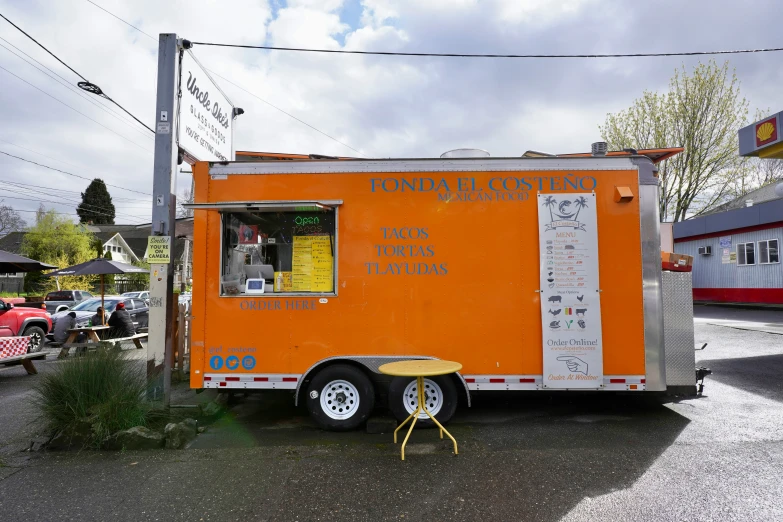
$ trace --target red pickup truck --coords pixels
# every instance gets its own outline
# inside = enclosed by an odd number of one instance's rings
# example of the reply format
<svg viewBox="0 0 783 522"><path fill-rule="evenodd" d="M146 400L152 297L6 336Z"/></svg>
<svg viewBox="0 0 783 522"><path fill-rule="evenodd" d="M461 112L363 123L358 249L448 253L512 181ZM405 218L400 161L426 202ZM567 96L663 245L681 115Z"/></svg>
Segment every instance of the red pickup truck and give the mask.
<svg viewBox="0 0 783 522"><path fill-rule="evenodd" d="M0 337L17 336L30 336L30 341L28 349L30 353L37 352L42 349L45 339L46 334L51 330L52 326L50 314L43 309L35 308L18 307L8 301L0 299Z"/></svg>

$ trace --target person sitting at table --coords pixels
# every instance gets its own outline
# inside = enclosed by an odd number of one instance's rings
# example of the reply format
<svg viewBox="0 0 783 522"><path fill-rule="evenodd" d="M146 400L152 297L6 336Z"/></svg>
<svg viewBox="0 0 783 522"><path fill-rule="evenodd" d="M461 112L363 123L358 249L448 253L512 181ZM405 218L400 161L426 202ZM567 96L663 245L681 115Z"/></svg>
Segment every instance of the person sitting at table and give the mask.
<svg viewBox="0 0 783 522"><path fill-rule="evenodd" d="M91 317L91 322L92 326L103 326L105 323L105 315L104 311L102 307L98 307L95 315Z"/></svg>
<svg viewBox="0 0 783 522"><path fill-rule="evenodd" d="M95 315L90 318L90 323L92 327L99 326L103 326L105 319L105 315L102 307L98 307ZM89 337L87 333L81 331L78 335L75 341L77 343L84 343L88 342ZM97 334L101 337L100 333Z"/></svg>
<svg viewBox="0 0 783 522"><path fill-rule="evenodd" d="M70 334L68 330L72 329L76 327L76 313L72 311L68 313L68 314L56 321L53 333L54 341L61 344L66 342Z"/></svg>
<svg viewBox="0 0 783 522"><path fill-rule="evenodd" d="M108 324L111 328L109 332L111 338L131 337L131 336L135 335L135 329L129 313L125 308L124 303L121 302L117 304L115 311L111 315L108 321Z"/></svg>

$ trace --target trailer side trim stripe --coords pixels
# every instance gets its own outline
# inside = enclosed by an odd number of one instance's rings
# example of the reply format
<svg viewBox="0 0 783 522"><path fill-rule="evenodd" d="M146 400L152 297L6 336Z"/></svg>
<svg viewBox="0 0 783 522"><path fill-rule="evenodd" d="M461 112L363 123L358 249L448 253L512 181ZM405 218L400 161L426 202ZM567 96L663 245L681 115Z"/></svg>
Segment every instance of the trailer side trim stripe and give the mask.
<svg viewBox="0 0 783 522"><path fill-rule="evenodd" d="M251 389L295 389L299 380L301 379L301 375L297 374L205 374L203 388L228 388Z"/></svg>

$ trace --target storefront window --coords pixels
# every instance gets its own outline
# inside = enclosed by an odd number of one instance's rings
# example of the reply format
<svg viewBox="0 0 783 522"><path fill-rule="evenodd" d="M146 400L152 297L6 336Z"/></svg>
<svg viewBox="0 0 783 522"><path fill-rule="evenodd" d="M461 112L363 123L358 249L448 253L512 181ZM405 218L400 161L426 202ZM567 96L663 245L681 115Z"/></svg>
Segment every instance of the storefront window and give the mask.
<svg viewBox="0 0 783 522"><path fill-rule="evenodd" d="M227 212L222 213L223 233L221 292L222 296L247 295L294 294L333 294L335 289L336 215L335 209L326 209L315 206L296 207L292 206L291 210Z"/></svg>

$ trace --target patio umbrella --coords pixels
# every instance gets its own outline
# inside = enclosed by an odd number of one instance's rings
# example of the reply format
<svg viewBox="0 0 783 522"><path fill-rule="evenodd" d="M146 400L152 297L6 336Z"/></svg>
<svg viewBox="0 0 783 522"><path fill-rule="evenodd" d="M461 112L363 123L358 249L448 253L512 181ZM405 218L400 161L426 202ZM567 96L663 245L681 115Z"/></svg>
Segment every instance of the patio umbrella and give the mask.
<svg viewBox="0 0 783 522"><path fill-rule="evenodd" d="M48 276L68 276L97 275L101 275L101 307L103 310L104 304L104 276L108 274L147 273L147 269L138 267L124 263L103 258L98 258L76 265L57 270L46 274ZM103 314L104 325L105 323L105 314Z"/></svg>
<svg viewBox="0 0 783 522"><path fill-rule="evenodd" d="M12 253L0 250L0 273L10 273L36 271L51 269L58 267L47 264Z"/></svg>

